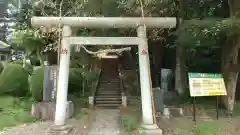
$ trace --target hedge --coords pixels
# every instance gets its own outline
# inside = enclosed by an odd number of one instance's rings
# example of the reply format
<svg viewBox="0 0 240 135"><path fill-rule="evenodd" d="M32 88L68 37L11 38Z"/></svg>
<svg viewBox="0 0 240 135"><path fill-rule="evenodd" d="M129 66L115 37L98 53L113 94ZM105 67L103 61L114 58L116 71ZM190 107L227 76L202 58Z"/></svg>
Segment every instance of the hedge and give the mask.
<svg viewBox="0 0 240 135"><path fill-rule="evenodd" d="M82 70L78 68L70 68L69 73L69 78L68 93L70 93L81 92L82 86L82 74L81 76Z"/></svg>
<svg viewBox="0 0 240 135"><path fill-rule="evenodd" d="M9 94L15 96L21 97L26 95L28 91L28 73L23 69L21 65L17 64L12 64L10 63L6 65L6 66L3 70L0 76L0 94Z"/></svg>
<svg viewBox="0 0 240 135"><path fill-rule="evenodd" d="M9 63L13 64L16 64L23 65L23 60L16 60Z"/></svg>
<svg viewBox="0 0 240 135"><path fill-rule="evenodd" d="M3 71L4 67L2 62L0 62L0 73Z"/></svg>
<svg viewBox="0 0 240 135"><path fill-rule="evenodd" d="M30 80L30 90L32 97L35 101L42 101L43 99L43 86L44 74L44 70L43 68L39 68L34 71L33 70L32 76ZM80 91L82 88L82 78L81 73L82 73L81 69L75 68L70 68L69 73L69 78L68 93L71 93L80 92Z"/></svg>

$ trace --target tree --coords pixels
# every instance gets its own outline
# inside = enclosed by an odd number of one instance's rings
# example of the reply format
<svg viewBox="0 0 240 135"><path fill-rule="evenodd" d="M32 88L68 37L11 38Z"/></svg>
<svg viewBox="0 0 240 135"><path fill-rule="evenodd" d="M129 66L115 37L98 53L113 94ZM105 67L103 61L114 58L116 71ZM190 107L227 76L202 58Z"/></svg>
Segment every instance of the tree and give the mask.
<svg viewBox="0 0 240 135"><path fill-rule="evenodd" d="M23 50L25 51L24 64L22 65L25 65L25 61L27 57L29 57L32 53L36 53L42 65L43 65L42 50L42 49L44 46L43 40L43 36L38 32L40 31L36 31L29 29L25 29L27 30L17 30L12 34L11 43L12 47Z"/></svg>
<svg viewBox="0 0 240 135"><path fill-rule="evenodd" d="M225 46L223 46L222 69L226 86L228 96L223 97L223 102L227 109L231 112L233 111L235 102L235 98L236 88L238 80L239 70L233 70L232 68L238 64L239 64L239 54L240 40L239 29L238 24L239 26L239 21L234 21L240 18L240 1L236 0L228 0L228 2L230 9L230 17L229 21L225 21L225 23L229 24L230 29L229 33L227 37L227 41ZM226 23L229 22L230 20L230 23Z"/></svg>

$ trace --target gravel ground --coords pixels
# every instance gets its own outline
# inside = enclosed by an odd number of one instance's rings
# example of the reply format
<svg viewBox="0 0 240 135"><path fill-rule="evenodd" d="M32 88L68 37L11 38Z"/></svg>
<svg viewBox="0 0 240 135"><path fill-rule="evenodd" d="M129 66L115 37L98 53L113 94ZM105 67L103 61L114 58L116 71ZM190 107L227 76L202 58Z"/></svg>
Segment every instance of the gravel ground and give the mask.
<svg viewBox="0 0 240 135"><path fill-rule="evenodd" d="M95 121L93 122L88 134L89 135L120 135L120 126L118 121L120 116L120 110L118 109L96 109L95 112Z"/></svg>
<svg viewBox="0 0 240 135"><path fill-rule="evenodd" d="M50 133L50 128L53 124L53 122L49 121L41 121L43 122L38 122L29 124L25 124L20 126L9 128L2 131L0 131L0 135L57 135L60 133ZM70 119L67 121L67 125L69 125L73 128L72 129L69 135L87 135L87 131L88 131L89 124L91 120L89 119L90 115L85 115L80 119Z"/></svg>
<svg viewBox="0 0 240 135"><path fill-rule="evenodd" d="M74 118L76 119L70 119L67 121L67 125L70 125L72 128L71 132L67 135L120 135L120 127L118 123L120 112L118 109L96 109L93 113L84 115L80 119ZM53 122L49 121L42 121L40 122L32 123L5 129L2 131L0 131L0 135L62 135L58 132L49 132L50 128L53 124Z"/></svg>

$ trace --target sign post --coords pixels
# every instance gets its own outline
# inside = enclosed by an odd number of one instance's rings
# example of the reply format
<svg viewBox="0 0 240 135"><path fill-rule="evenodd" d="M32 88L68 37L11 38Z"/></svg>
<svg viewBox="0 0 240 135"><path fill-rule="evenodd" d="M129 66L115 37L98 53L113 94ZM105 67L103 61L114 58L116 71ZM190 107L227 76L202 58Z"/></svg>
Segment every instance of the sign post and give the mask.
<svg viewBox="0 0 240 135"><path fill-rule="evenodd" d="M193 97L193 121L196 122L196 99L197 98Z"/></svg>
<svg viewBox="0 0 240 135"><path fill-rule="evenodd" d="M196 122L196 103L195 99L196 97L209 96L216 96L216 116L217 120L219 118L218 103L218 97L221 96L227 95L224 80L221 74L202 73L190 73L188 74L189 80L190 96L193 97L193 121Z"/></svg>

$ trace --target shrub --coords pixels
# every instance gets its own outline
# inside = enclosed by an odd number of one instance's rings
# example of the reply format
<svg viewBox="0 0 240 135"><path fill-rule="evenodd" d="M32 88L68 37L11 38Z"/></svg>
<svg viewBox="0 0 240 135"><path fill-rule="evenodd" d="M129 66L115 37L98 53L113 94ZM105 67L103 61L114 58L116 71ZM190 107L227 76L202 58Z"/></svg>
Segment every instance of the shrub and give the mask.
<svg viewBox="0 0 240 135"><path fill-rule="evenodd" d="M31 75L34 69L34 67L30 64L26 64L24 68L27 73Z"/></svg>
<svg viewBox="0 0 240 135"><path fill-rule="evenodd" d="M89 72L88 70L80 68L70 68L69 73L69 85L68 89L69 93L81 92L82 94L83 88L83 78L85 81L85 88L84 86L85 91L83 92L88 92L89 90L87 86L89 85L87 84L91 84L94 80L95 81L98 76L98 73L96 72Z"/></svg>
<svg viewBox="0 0 240 135"><path fill-rule="evenodd" d="M32 96L35 101L42 101L43 91L44 72L43 68L39 68L34 71L33 70L32 76L30 80L30 91ZM82 74L83 70L79 68L70 68L69 71L69 80L68 89L68 93L77 93L82 91Z"/></svg>
<svg viewBox="0 0 240 135"><path fill-rule="evenodd" d="M30 80L30 90L32 97L35 101L42 101L43 99L43 86L44 74L44 70L43 68L40 68L36 69L34 72L33 70L32 76Z"/></svg>
<svg viewBox="0 0 240 135"><path fill-rule="evenodd" d="M70 93L81 92L82 86L82 74L81 76L82 70L78 68L70 68L69 73L69 78L68 93Z"/></svg>
<svg viewBox="0 0 240 135"><path fill-rule="evenodd" d="M0 94L10 94L14 96L18 96L19 97L24 96L27 94L28 90L28 73L20 66L22 65L16 64L7 64L5 68L4 68L2 73L0 76Z"/></svg>
<svg viewBox="0 0 240 135"><path fill-rule="evenodd" d="M0 73L3 71L4 67L2 63L0 61Z"/></svg>
<svg viewBox="0 0 240 135"><path fill-rule="evenodd" d="M41 66L40 61L37 56L30 56L30 58L29 58L32 65L36 66L40 66L40 64Z"/></svg>
<svg viewBox="0 0 240 135"><path fill-rule="evenodd" d="M16 64L23 65L23 60L16 60L9 63L13 64Z"/></svg>

